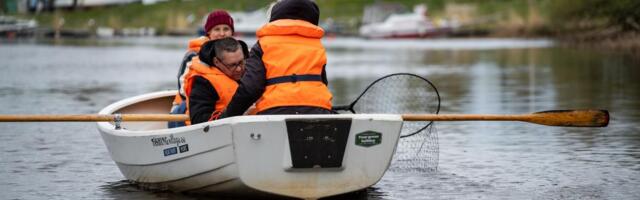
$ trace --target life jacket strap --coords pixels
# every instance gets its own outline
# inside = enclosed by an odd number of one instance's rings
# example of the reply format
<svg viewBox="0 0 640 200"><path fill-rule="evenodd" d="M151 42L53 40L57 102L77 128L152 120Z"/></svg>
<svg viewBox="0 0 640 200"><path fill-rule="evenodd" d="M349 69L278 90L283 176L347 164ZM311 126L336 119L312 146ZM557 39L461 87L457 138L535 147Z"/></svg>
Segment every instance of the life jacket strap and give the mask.
<svg viewBox="0 0 640 200"><path fill-rule="evenodd" d="M300 75L292 74L294 75L276 77L272 78L266 80L266 86L268 86L281 83L287 83L292 82L290 83L295 83L299 81L322 81L322 79L321 75L313 74L308 74Z"/></svg>

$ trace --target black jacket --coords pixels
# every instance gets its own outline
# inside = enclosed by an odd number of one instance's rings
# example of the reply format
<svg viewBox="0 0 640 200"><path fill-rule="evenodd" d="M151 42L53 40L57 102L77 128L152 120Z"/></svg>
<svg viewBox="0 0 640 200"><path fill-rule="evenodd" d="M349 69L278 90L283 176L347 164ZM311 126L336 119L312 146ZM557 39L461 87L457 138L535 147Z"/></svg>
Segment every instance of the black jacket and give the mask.
<svg viewBox="0 0 640 200"><path fill-rule="evenodd" d="M227 107L225 112L219 117L222 118L241 115L254 103L262 96L266 86L266 69L262 60L263 52L258 41L252 48L246 61L246 70L232 99ZM332 112L322 108L306 106L291 106L289 107L278 107L266 110L257 114L330 114ZM328 85L325 68L323 68L321 75L322 81L325 85Z"/></svg>
<svg viewBox="0 0 640 200"><path fill-rule="evenodd" d="M219 99L218 93L215 89L207 79L203 77L198 76L192 81L194 81L191 92L189 98L189 115L191 124L196 124L206 122L210 119L212 114L215 110L215 104Z"/></svg>
<svg viewBox="0 0 640 200"><path fill-rule="evenodd" d="M217 92L211 83L205 78L197 75L193 80L191 92L189 98L189 115L191 124L195 124L209 121L215 109L215 104L220 98ZM198 52L198 56L202 61L210 66L214 66L212 62L215 52L213 46L213 42L206 42L201 48L200 52ZM248 49L246 43L238 39L246 60L248 53Z"/></svg>

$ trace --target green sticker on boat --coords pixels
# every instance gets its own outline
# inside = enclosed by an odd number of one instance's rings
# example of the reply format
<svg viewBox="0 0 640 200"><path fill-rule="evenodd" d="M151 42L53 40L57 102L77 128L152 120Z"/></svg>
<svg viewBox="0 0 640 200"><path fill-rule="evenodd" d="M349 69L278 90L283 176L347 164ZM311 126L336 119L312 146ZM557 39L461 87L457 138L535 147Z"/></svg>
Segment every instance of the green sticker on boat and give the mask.
<svg viewBox="0 0 640 200"><path fill-rule="evenodd" d="M367 131L356 134L355 139L355 144L359 146L368 147L380 144L381 143L382 135L381 133L373 131Z"/></svg>

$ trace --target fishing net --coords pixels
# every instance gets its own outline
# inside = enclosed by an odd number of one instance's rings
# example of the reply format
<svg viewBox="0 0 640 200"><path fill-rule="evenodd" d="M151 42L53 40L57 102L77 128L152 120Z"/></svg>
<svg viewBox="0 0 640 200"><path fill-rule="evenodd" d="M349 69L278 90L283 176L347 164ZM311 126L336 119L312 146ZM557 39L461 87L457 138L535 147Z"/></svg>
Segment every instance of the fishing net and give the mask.
<svg viewBox="0 0 640 200"><path fill-rule="evenodd" d="M438 114L440 107L440 98L437 90L431 82L424 78L417 75L405 73L393 74L381 78L375 81L352 103L348 109L355 113L416 114ZM425 121L404 121L401 135L391 168L392 170L399 169L405 170L434 171L437 169L439 152L437 132L433 122Z"/></svg>
<svg viewBox="0 0 640 200"><path fill-rule="evenodd" d="M410 137L405 137L400 139L391 165L389 170L396 171L407 171L430 172L436 171L438 166L439 156L439 147L437 130L435 124L431 124L425 129Z"/></svg>

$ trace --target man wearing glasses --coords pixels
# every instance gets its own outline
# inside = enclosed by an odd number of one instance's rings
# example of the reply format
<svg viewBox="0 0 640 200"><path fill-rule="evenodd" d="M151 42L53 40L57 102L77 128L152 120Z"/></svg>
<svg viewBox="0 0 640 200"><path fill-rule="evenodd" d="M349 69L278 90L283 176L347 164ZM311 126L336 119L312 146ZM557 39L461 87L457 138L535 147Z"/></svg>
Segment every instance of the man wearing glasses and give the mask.
<svg viewBox="0 0 640 200"><path fill-rule="evenodd" d="M187 124L196 124L217 119L218 115L225 109L235 92L238 86L238 82L243 75L245 70L245 58L248 53L248 48L244 42L229 37L221 39L215 40L204 43L197 57L194 57L188 65L190 70L185 79L184 90L187 97L187 113L190 117L190 122L186 122Z"/></svg>

